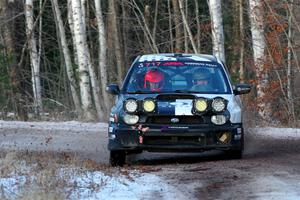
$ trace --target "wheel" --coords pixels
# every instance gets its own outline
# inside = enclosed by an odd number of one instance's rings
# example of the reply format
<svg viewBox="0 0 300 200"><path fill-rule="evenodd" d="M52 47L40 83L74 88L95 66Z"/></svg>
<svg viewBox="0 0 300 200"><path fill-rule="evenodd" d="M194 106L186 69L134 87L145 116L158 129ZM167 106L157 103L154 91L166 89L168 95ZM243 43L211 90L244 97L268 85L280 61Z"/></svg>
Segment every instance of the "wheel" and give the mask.
<svg viewBox="0 0 300 200"><path fill-rule="evenodd" d="M123 166L125 163L126 158L126 154L125 151L110 151L110 157L109 161L111 166Z"/></svg>
<svg viewBox="0 0 300 200"><path fill-rule="evenodd" d="M226 157L229 157L231 159L241 159L243 157L244 145L244 134L242 134L241 140L241 144L239 148L238 149L234 149L228 150L225 151Z"/></svg>

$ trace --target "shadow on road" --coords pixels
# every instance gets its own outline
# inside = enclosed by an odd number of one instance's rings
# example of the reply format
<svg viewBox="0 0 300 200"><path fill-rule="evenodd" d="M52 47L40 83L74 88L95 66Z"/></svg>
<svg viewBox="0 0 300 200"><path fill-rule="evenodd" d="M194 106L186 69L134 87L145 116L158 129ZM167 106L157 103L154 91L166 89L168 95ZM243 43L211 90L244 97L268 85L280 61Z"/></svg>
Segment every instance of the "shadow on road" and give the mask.
<svg viewBox="0 0 300 200"><path fill-rule="evenodd" d="M283 139L256 137L257 136L248 135L245 140L245 149L243 159L247 160L250 159L277 158L284 157L288 154L289 155L295 155L300 154L300 140L296 139ZM145 152L141 154L128 156L128 164L137 165L156 165L179 164L190 164L197 163L218 161L223 160L233 160L220 151L208 151L201 153L155 153Z"/></svg>
<svg viewBox="0 0 300 200"><path fill-rule="evenodd" d="M220 160L224 160L229 159L222 151L207 151L209 152L197 153L151 153L147 152L137 155L129 155L128 158L129 163L135 165L157 165L178 164L191 164L195 163L208 162Z"/></svg>

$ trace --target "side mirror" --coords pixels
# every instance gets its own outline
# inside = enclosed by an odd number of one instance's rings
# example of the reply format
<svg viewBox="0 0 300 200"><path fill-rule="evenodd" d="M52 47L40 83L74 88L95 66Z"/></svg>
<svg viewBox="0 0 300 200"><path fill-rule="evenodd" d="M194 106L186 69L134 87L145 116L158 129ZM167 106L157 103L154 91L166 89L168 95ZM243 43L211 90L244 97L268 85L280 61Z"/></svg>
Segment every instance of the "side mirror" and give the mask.
<svg viewBox="0 0 300 200"><path fill-rule="evenodd" d="M246 94L250 92L251 90L251 85L249 84L236 84L234 87L233 91L235 95Z"/></svg>
<svg viewBox="0 0 300 200"><path fill-rule="evenodd" d="M106 92L110 93L111 94L116 95L120 93L120 90L118 85L116 84L111 84L106 87Z"/></svg>

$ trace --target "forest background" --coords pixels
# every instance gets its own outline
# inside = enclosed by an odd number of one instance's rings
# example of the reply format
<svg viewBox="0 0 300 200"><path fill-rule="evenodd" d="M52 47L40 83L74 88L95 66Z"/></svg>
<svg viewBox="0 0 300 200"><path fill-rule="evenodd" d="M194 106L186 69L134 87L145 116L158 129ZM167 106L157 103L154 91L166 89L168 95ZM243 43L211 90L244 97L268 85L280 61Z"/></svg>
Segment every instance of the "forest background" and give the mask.
<svg viewBox="0 0 300 200"><path fill-rule="evenodd" d="M243 98L247 121L255 125L272 124L291 126L299 126L300 112L300 45L300 15L299 10L300 0L149 0L70 0L66 1L50 0L0 0L0 119L29 120L62 120L107 121L114 98L105 92L106 84L115 82L120 85L132 61L141 54L173 52L213 54L225 62L234 83L252 83L252 93Z"/></svg>

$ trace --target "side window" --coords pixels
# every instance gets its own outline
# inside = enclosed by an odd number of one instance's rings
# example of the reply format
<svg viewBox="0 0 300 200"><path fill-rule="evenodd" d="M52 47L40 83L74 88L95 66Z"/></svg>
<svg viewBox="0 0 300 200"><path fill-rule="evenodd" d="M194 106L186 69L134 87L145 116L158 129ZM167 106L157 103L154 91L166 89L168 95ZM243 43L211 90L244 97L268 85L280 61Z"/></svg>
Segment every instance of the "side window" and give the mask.
<svg viewBox="0 0 300 200"><path fill-rule="evenodd" d="M226 83L224 79L224 77L221 70L217 69L216 71L215 69L216 77L215 75L216 80L214 82L215 84L215 88L220 92L228 92L227 90Z"/></svg>

